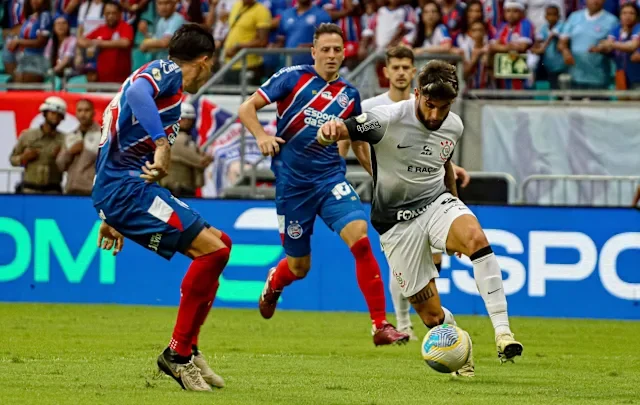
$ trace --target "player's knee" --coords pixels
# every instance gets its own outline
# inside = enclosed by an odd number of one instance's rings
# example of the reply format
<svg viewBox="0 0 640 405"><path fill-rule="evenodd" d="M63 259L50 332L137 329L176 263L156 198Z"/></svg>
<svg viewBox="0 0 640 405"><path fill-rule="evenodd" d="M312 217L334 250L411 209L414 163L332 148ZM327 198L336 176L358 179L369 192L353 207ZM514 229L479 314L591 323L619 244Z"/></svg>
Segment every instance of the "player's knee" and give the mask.
<svg viewBox="0 0 640 405"><path fill-rule="evenodd" d="M486 237L479 225L474 225L468 229L466 238L465 243L466 252L463 252L469 256L475 252L490 245Z"/></svg>
<svg viewBox="0 0 640 405"><path fill-rule="evenodd" d="M290 270L293 274L299 278L305 278L308 273L310 269L311 265L310 260L306 259L288 259L288 266Z"/></svg>

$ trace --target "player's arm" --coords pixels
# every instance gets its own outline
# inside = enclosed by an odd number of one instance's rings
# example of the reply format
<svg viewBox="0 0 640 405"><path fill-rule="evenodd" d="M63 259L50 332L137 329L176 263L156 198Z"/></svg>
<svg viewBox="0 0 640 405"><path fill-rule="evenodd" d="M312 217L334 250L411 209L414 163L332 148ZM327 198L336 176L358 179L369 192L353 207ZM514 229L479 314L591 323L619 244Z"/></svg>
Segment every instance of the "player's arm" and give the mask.
<svg viewBox="0 0 640 405"><path fill-rule="evenodd" d="M359 141L354 141L351 146L357 159L362 167L366 170L369 175L373 176L372 167L371 162L370 149L369 145L365 142Z"/></svg>
<svg viewBox="0 0 640 405"><path fill-rule="evenodd" d="M317 132L317 139L320 144L327 146L335 142L349 139L353 142L359 141L371 144L376 144L381 141L385 134L389 124L389 118L388 114L383 107L377 107L371 111L355 116L349 118L341 122L332 120L324 124Z"/></svg>
<svg viewBox="0 0 640 405"><path fill-rule="evenodd" d="M154 142L156 146L153 163L147 162L142 169L143 173L140 177L149 182L155 182L166 176L170 167L171 155L170 145L162 124L161 118L154 100L155 92L154 86L143 76L136 79L126 92L128 103L134 115L145 130Z"/></svg>
<svg viewBox="0 0 640 405"><path fill-rule="evenodd" d="M456 179L454 170L453 165L450 159L444 164L445 170L445 179L444 179L446 187L452 195L456 197L458 196L456 183Z"/></svg>
<svg viewBox="0 0 640 405"><path fill-rule="evenodd" d="M262 154L265 156L274 156L279 153L280 147L279 145L285 142L281 137L274 137L267 134L264 129L258 118L257 113L260 109L265 107L268 103L262 96L255 92L250 98L243 102L239 109L238 115L242 123L249 132L255 137Z"/></svg>

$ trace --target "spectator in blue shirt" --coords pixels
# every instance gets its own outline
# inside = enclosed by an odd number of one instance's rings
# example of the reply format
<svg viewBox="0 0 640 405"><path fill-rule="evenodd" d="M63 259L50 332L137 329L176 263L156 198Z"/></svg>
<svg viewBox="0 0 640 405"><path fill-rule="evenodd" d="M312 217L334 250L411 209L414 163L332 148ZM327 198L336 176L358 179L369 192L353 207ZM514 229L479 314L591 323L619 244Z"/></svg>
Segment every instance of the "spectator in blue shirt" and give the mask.
<svg viewBox="0 0 640 405"><path fill-rule="evenodd" d="M312 4L312 0L298 0L297 6L285 10L280 21L278 33L278 39L279 45L289 48L305 48L309 49L309 53L305 54L294 55L292 59L293 65L309 64L313 64L313 60L309 48L312 46L315 29L319 24L332 22L331 18L327 12L320 8Z"/></svg>
<svg viewBox="0 0 640 405"><path fill-rule="evenodd" d="M156 6L159 17L160 17L156 24L153 38L148 38L144 39L140 46L140 50L144 52L154 52L154 59L168 59L168 47L170 39L176 30L185 23L184 17L176 11L176 4L175 0L156 0Z"/></svg>
<svg viewBox="0 0 640 405"><path fill-rule="evenodd" d="M577 89L607 89L612 81L611 59L600 53L592 52L593 48L603 40L607 38L609 33L618 25L618 18L602 8L605 0L586 0L586 10L575 11L571 14L563 29L558 47L569 70L573 87Z"/></svg>
<svg viewBox="0 0 640 405"><path fill-rule="evenodd" d="M542 55L541 61L536 74L536 80L545 80L549 82L552 89L558 89L558 76L562 73L566 72L567 67L564 62L563 56L557 48L559 36L563 29L564 21L560 21L560 9L556 4L551 4L546 7L545 14L546 23L543 24L537 34L537 42L532 50L535 54Z"/></svg>
<svg viewBox="0 0 640 405"><path fill-rule="evenodd" d="M640 24L638 24L638 7L633 3L626 3L621 6L620 11L620 24L610 32L608 38L600 43L593 51L613 55L615 59L617 69L622 75L623 79L617 83L619 89L640 89L640 63L637 63L640 55L638 51L640 44Z"/></svg>

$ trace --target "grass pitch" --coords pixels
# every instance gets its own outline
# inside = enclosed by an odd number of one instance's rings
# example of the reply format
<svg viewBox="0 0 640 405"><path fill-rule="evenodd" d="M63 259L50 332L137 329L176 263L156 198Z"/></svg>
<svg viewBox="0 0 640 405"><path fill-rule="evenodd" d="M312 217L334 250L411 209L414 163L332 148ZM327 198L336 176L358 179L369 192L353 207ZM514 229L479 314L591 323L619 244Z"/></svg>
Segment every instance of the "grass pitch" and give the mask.
<svg viewBox="0 0 640 405"><path fill-rule="evenodd" d="M227 387L212 394L184 393L172 379L156 374L155 359L169 339L176 312L175 308L153 307L0 304L0 404L34 405L39 404L179 404L288 404L492 404L640 404L640 322L557 320L513 317L512 326L525 346L524 356L514 364L500 365L497 360L490 321L484 317L456 317L459 325L469 331L474 342L477 376L473 379L458 379L432 371L422 362L418 341L403 347L372 347L367 314L294 312L279 311L271 321L263 321L256 310L214 309L202 332L201 347L214 369L226 379ZM427 329L418 326L417 331L423 336Z"/></svg>

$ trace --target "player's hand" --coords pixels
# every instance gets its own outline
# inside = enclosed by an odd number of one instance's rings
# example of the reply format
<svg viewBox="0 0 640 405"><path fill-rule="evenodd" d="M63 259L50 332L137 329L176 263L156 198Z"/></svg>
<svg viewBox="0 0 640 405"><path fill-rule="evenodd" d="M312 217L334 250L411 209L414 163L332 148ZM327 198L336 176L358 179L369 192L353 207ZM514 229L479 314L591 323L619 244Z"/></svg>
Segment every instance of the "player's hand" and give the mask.
<svg viewBox="0 0 640 405"><path fill-rule="evenodd" d="M38 158L39 156L40 151L38 149L26 148L23 153L21 157L23 162L26 163L30 162Z"/></svg>
<svg viewBox="0 0 640 405"><path fill-rule="evenodd" d="M147 161L143 167L141 168L143 173L139 176L143 179L148 183L158 182L161 179L167 176L167 170L163 167L155 162L153 164Z"/></svg>
<svg viewBox="0 0 640 405"><path fill-rule="evenodd" d="M469 184L471 178L467 171L465 169L461 167L456 165L452 162L452 166L454 173L455 179L461 181L461 187L464 188Z"/></svg>
<svg viewBox="0 0 640 405"><path fill-rule="evenodd" d="M103 221L100 226L97 244L98 248L105 250L110 250L114 247L113 254L114 256L118 254L123 248L124 242L124 236Z"/></svg>
<svg viewBox="0 0 640 405"><path fill-rule="evenodd" d="M317 133L317 139L320 144L324 146L330 145L338 141L341 137L347 130L344 123L333 120L327 122L321 126Z"/></svg>
<svg viewBox="0 0 640 405"><path fill-rule="evenodd" d="M280 149L280 144L284 144L286 140L276 136L272 136L266 135L257 140L260 150L263 156L270 156L272 157L279 153Z"/></svg>

